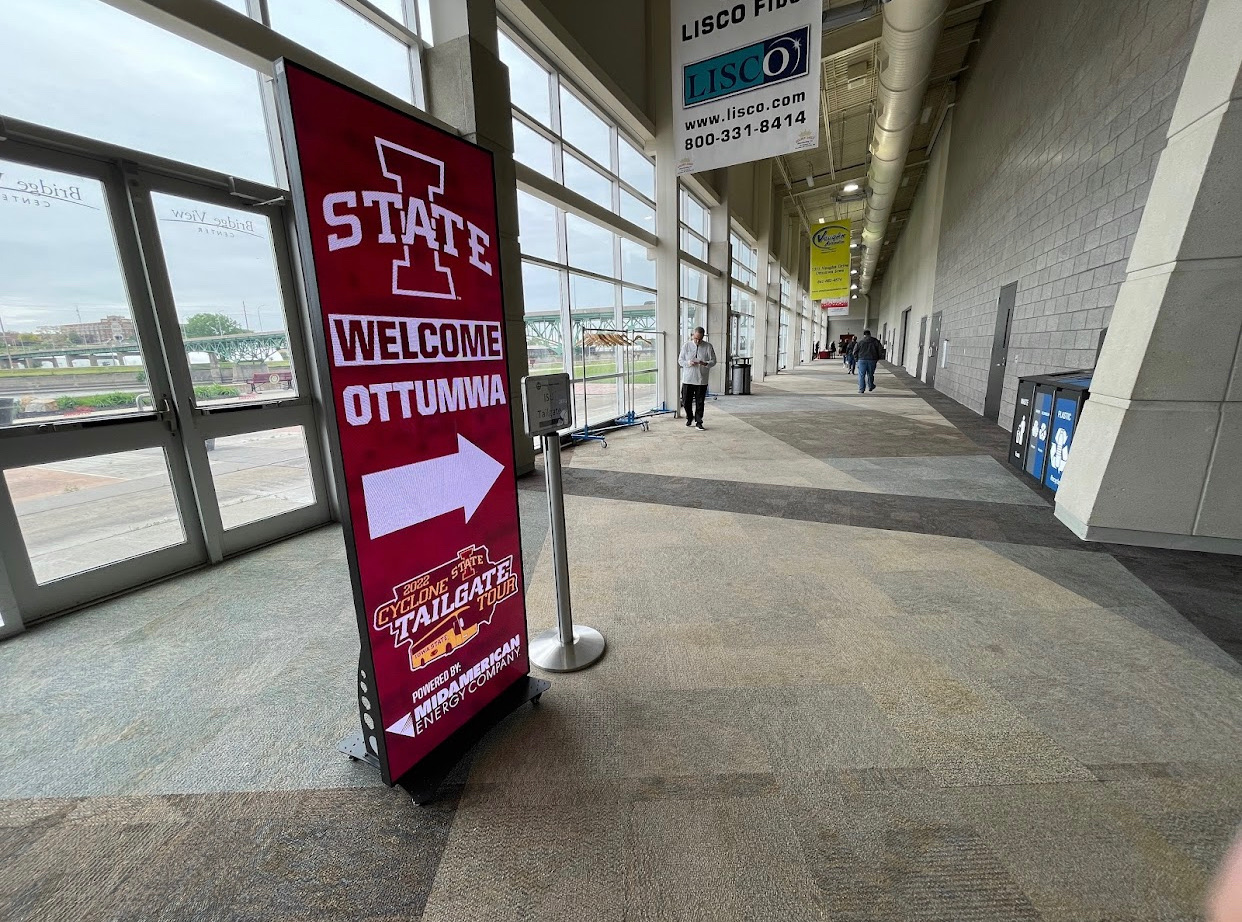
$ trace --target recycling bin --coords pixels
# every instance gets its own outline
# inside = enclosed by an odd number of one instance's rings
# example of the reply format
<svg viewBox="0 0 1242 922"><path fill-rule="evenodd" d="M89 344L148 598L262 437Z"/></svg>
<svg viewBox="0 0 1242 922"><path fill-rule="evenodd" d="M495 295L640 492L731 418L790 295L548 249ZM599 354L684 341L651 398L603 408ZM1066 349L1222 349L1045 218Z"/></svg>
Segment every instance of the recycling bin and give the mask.
<svg viewBox="0 0 1242 922"><path fill-rule="evenodd" d="M1023 378L1019 380L1009 452L1009 462L1054 494L1058 490L1067 461L1082 406L1088 398L1093 370L1078 370Z"/></svg>
<svg viewBox="0 0 1242 922"><path fill-rule="evenodd" d="M731 390L733 395L751 395L752 370L750 358L733 358L731 368Z"/></svg>

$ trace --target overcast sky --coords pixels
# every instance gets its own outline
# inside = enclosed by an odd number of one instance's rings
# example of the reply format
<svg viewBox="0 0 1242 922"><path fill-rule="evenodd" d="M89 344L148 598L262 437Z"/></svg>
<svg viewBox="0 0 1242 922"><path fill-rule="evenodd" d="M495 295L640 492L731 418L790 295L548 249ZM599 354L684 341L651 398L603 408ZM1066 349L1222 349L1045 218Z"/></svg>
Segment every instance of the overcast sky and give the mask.
<svg viewBox="0 0 1242 922"><path fill-rule="evenodd" d="M263 182L272 182L273 170L255 72L94 0L1 0L0 27L4 47L0 57L0 114L143 150ZM0 315L7 329L28 330L105 316L130 313L99 182L0 159ZM275 326L278 298L266 225L256 224L252 233L214 234L216 219L253 217L211 206L191 224L173 213L199 209L175 199L157 199L157 211L180 316L212 309L243 320L243 301L256 328L258 307L264 305L263 326ZM52 185L65 192L45 194Z"/></svg>
<svg viewBox="0 0 1242 922"><path fill-rule="evenodd" d="M250 69L95 0L0 0L0 114L266 183L275 181L257 74ZM121 275L108 212L99 181L0 158L0 319L7 330L27 330L132 313ZM207 311L225 313L251 328L278 328L279 295L267 225L242 212L155 195L158 224L180 318ZM331 0L268 0L274 27L392 92L410 99L409 58L404 46ZM571 215L569 222L569 263L576 267L612 276L612 233ZM555 208L523 195L521 220L523 251L556 260ZM569 98L565 132L592 153L594 133L604 140L597 156L607 162L607 127L575 100ZM621 274L627 282L654 286L654 267L641 247L625 242ZM582 310L615 303L615 289L576 278L571 283L571 303ZM528 307L555 308L559 284L551 273L526 272ZM651 165L625 166L637 153L622 150L623 174L643 188L649 184ZM548 92L542 71L515 58L522 84ZM372 0L383 9L400 16L401 0ZM218 229L228 220L253 222L253 227ZM583 166L583 176L602 182L605 197L608 181ZM246 0L218 0L240 11Z"/></svg>

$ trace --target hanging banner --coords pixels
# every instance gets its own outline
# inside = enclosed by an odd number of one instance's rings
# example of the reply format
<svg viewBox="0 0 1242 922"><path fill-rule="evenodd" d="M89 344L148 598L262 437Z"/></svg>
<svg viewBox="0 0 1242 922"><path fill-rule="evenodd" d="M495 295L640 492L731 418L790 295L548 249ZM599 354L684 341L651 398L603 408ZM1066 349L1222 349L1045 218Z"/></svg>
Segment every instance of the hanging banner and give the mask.
<svg viewBox="0 0 1242 922"><path fill-rule="evenodd" d="M810 240L810 296L828 316L844 316L849 314L851 286L851 251L850 247L852 228L850 219L814 224Z"/></svg>
<svg viewBox="0 0 1242 922"><path fill-rule="evenodd" d="M674 125L679 175L713 169L799 151L812 150L819 146L820 56L822 29L822 3L817 0L753 0L731 4L717 0L672 0L671 9Z"/></svg>
<svg viewBox="0 0 1242 922"><path fill-rule="evenodd" d="M286 61L278 65L281 115L319 362L328 369L336 442L334 459L361 642L359 707L367 750L378 758L385 783L393 783L529 670L492 160L489 152Z"/></svg>

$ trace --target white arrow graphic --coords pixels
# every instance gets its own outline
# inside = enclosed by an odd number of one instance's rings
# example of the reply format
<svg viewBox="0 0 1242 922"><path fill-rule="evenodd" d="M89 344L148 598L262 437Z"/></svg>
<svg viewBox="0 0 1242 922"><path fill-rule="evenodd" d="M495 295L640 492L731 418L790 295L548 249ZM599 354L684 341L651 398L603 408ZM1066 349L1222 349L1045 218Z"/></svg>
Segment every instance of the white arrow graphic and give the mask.
<svg viewBox="0 0 1242 922"><path fill-rule="evenodd" d="M408 713L387 728L388 732L410 737L414 737L417 735L414 729L411 713Z"/></svg>
<svg viewBox="0 0 1242 922"><path fill-rule="evenodd" d="M362 481L370 535L374 539L461 508L468 522L503 471L503 465L459 434L457 453L364 475Z"/></svg>

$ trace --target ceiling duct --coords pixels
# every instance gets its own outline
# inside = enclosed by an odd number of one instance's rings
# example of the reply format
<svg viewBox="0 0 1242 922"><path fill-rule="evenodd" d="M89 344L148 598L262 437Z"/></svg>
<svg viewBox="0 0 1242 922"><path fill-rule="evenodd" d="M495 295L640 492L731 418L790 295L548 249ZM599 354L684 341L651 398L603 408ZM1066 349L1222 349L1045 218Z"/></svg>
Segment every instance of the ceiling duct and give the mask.
<svg viewBox="0 0 1242 922"><path fill-rule="evenodd" d="M891 0L858 0L858 1L826 10L823 14L822 25L822 31L827 32L872 18L880 12L882 5Z"/></svg>
<svg viewBox="0 0 1242 922"><path fill-rule="evenodd" d="M904 170L912 136L918 123L948 0L889 0L883 7L883 28L878 51L878 87L875 122L868 179L868 201L862 238L864 247L859 284L860 293L869 291Z"/></svg>

